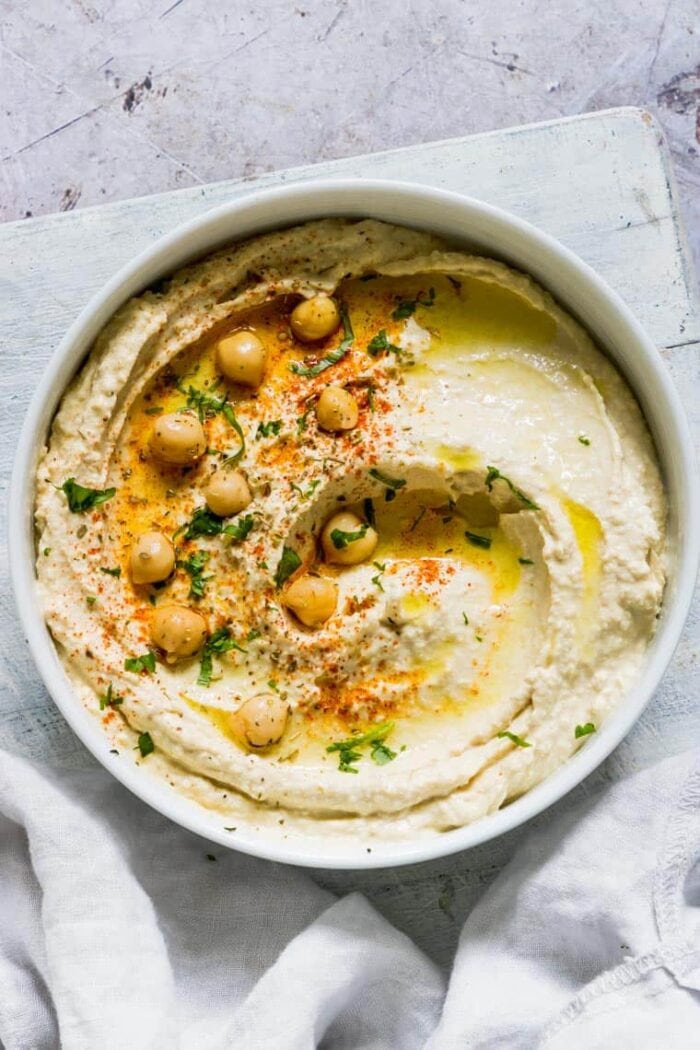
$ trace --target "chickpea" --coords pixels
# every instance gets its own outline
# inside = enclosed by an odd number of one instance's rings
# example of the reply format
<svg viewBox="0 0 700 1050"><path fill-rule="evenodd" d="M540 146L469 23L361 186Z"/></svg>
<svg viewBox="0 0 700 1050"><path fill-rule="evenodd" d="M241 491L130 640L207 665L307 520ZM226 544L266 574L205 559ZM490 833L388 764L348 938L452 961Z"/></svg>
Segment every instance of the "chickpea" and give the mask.
<svg viewBox="0 0 700 1050"><path fill-rule="evenodd" d="M151 451L155 458L167 464L186 466L194 464L206 451L206 437L201 423L195 416L187 413L180 412L163 415L156 422L153 429L150 442Z"/></svg>
<svg viewBox="0 0 700 1050"><path fill-rule="evenodd" d="M327 578L305 575L294 581L285 592L283 598L284 602L301 622L308 627L317 627L326 622L334 613L337 605L338 589L336 583Z"/></svg>
<svg viewBox="0 0 700 1050"><path fill-rule="evenodd" d="M302 301L293 309L290 318L290 323L294 336L302 342L306 343L318 341L327 337L338 329L340 322L340 313L336 302L328 296L323 294L319 294Z"/></svg>
<svg viewBox="0 0 700 1050"><path fill-rule="evenodd" d="M372 556L378 541L377 531L353 513L344 511L334 514L326 523L321 534L321 542L326 562L343 565L354 565L367 560ZM334 542L333 533L337 530L337 534L362 533L357 539L347 541L347 536L337 535L335 539L339 545Z"/></svg>
<svg viewBox="0 0 700 1050"><path fill-rule="evenodd" d="M165 652L167 663L173 663L180 659L194 655L204 644L207 630L206 622L203 616L185 606L169 605L156 608L151 619L151 638L154 645Z"/></svg>
<svg viewBox="0 0 700 1050"><path fill-rule="evenodd" d="M163 581L172 573L175 562L175 556L172 544L162 533L154 531L141 534L131 547L130 566L132 579L135 584L153 583Z"/></svg>
<svg viewBox="0 0 700 1050"><path fill-rule="evenodd" d="M316 405L316 415L319 426L326 431L335 432L353 429L357 425L359 412L358 404L354 396L342 387L331 385L324 389Z"/></svg>
<svg viewBox="0 0 700 1050"><path fill-rule="evenodd" d="M240 471L222 466L214 472L206 486L203 493L209 509L215 514L222 517L226 517L237 514L247 507L251 503L252 498L246 478Z"/></svg>
<svg viewBox="0 0 700 1050"><path fill-rule="evenodd" d="M264 345L254 332L247 330L240 330L218 341L216 355L218 368L228 380L247 387L256 388L261 385L264 375L266 356Z"/></svg>
<svg viewBox="0 0 700 1050"><path fill-rule="evenodd" d="M232 717L232 726L245 740L251 748L263 748L279 742L286 728L289 712L286 702L277 693L262 693L248 699Z"/></svg>

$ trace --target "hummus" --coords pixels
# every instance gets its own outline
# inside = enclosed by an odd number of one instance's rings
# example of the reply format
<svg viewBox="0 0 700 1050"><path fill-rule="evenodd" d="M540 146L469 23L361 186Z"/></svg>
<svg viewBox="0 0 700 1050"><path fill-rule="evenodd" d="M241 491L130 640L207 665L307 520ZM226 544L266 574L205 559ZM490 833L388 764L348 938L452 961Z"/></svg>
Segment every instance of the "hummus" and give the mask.
<svg viewBox="0 0 700 1050"><path fill-rule="evenodd" d="M61 404L37 472L37 573L47 621L66 671L83 702L105 726L105 749L125 750L186 797L221 814L222 826L266 829L275 836L331 835L400 840L457 828L501 806L555 771L596 730L634 682L653 632L664 588L665 497L652 442L635 399L623 379L578 323L528 277L497 261L456 252L431 235L376 222L331 219L265 235L214 254L125 305L106 326ZM259 378L244 385L221 376L222 346L242 332L261 352ZM164 461L156 428L181 415L196 434L186 463ZM165 578L143 583L134 568L135 546L155 532L170 559ZM245 508L227 516L207 491L230 469L246 491ZM335 311L330 335L292 323L298 304ZM196 613L184 646L168 642L172 609ZM341 402L333 422L322 416L320 397L328 387ZM244 721L249 702L267 704L261 723Z"/></svg>

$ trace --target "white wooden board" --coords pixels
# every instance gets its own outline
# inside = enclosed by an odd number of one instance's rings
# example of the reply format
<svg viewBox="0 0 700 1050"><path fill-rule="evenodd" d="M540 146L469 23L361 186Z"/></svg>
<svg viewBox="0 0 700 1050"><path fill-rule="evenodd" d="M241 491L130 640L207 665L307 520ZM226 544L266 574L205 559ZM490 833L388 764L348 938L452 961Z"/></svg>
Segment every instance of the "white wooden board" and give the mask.
<svg viewBox="0 0 700 1050"><path fill-rule="evenodd" d="M425 183L471 194L513 211L556 236L596 268L627 301L660 347L684 400L696 437L700 434L700 324L687 251L679 220L668 156L659 129L647 112L620 108L596 114L301 168L248 181L228 182L0 226L0 335L3 407L0 417L0 480L6 488L20 421L42 368L77 312L116 269L165 231L209 207L264 186L335 176L387 177ZM318 872L317 880L340 893L357 888L442 964L450 959L463 918L484 886L512 855L524 833L518 831L470 852L432 864L366 874ZM0 630L3 643L0 661L0 745L46 763L82 767L94 763L52 704L39 681L18 627L7 577L7 554L3 549ZM615 754L574 795L581 798L597 784L621 777L663 755L682 750L700 736L698 649L698 602L670 671L642 720Z"/></svg>

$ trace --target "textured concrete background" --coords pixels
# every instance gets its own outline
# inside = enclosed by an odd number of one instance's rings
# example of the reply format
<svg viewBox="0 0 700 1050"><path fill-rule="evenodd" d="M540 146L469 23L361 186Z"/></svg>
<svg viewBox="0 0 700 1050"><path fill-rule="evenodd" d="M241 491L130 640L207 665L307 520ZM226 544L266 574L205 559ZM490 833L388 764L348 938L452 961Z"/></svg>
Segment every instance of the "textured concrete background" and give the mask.
<svg viewBox="0 0 700 1050"><path fill-rule="evenodd" d="M0 0L0 150L2 178L0 217L9 220L216 180L254 175L273 169L626 104L645 105L655 112L669 137L696 259L700 257L700 0L405 0L261 0L256 4L216 0Z"/></svg>

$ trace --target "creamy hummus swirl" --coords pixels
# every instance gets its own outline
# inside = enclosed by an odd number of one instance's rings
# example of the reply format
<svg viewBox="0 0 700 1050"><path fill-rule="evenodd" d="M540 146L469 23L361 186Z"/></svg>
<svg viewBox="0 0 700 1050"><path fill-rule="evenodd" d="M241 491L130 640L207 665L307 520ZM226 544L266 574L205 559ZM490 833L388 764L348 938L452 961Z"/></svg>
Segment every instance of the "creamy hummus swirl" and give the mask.
<svg viewBox="0 0 700 1050"><path fill-rule="evenodd" d="M63 663L85 705L104 723L106 747L141 747L143 764L198 803L275 835L328 834L399 838L461 827L531 787L563 763L621 700L639 672L654 626L664 587L665 498L654 449L637 404L623 379L582 328L528 277L496 261L455 252L432 236L373 221L326 220L266 235L210 256L124 306L106 327L61 403L37 474L37 570L47 619ZM226 637L228 647L198 654L170 665L151 641L154 611L170 603L190 604L204 618L208 639ZM201 417L208 450L192 467L163 467L148 451L157 416L182 410ZM208 535L191 528L213 470L229 458L246 477L253 501ZM217 371L215 349L222 337L241 328L254 330L267 350L265 379L255 392L224 383ZM371 558L351 566L325 564L318 542L323 526L338 511L350 511L379 535ZM234 727L245 702L265 691L281 696L290 715L280 742L258 751L246 746ZM322 292L342 306L344 327L311 348L296 341L288 322L293 305ZM304 627L285 602L289 582L310 571L335 584L336 612L318 627ZM151 529L170 537L177 567L162 585L134 585L128 555L138 536ZM328 384L346 388L358 406L358 424L338 433L319 428L314 409ZM66 479L110 496L84 510L71 510L65 487ZM228 529L246 516L249 530Z"/></svg>

